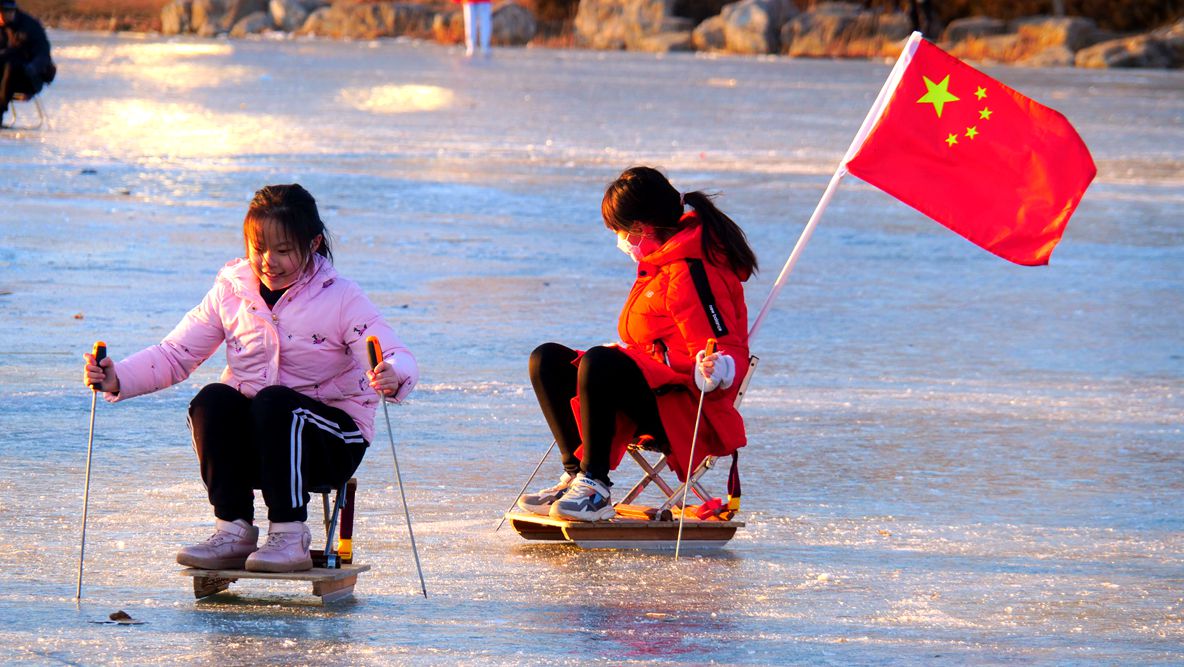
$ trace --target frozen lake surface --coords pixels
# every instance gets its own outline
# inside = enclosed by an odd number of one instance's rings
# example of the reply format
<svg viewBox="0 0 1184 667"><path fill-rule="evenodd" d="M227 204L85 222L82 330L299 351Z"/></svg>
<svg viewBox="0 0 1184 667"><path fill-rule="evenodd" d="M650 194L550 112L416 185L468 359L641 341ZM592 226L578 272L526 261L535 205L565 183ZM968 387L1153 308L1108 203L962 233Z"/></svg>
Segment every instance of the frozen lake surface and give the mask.
<svg viewBox="0 0 1184 667"><path fill-rule="evenodd" d="M859 181L846 181L752 349L763 359L744 409L751 439L742 456L746 528L721 552L687 558L530 545L496 522L550 441L525 374L529 350L548 339L580 347L610 341L633 271L598 218L602 189L622 168L642 162L665 168L679 188L722 191L720 205L746 229L765 270L747 286L754 314L888 71L888 64L533 50L499 51L490 62L468 63L454 49L408 42L190 41L53 33L61 75L45 96L52 130L0 133L0 517L0 662L46 664L630 664L1181 663L1184 653L1184 80L1182 72L991 69L991 75L1069 116L1093 151L1100 171L1048 268L1023 268L998 260ZM358 581L355 601L323 610L297 584L238 583L229 595L197 603L172 558L178 546L207 537L211 519L184 422L186 402L221 369L222 352L183 385L124 404L98 406L84 601L73 603L90 399L80 382L80 354L101 338L118 359L159 340L207 290L218 267L241 252L241 219L256 188L294 180L312 190L335 237L338 268L365 288L420 358L424 378L412 402L391 411L430 598L420 596L383 431L361 467L356 552L373 570ZM119 608L146 624L123 627L93 624ZM553 458L541 478L559 475Z"/></svg>

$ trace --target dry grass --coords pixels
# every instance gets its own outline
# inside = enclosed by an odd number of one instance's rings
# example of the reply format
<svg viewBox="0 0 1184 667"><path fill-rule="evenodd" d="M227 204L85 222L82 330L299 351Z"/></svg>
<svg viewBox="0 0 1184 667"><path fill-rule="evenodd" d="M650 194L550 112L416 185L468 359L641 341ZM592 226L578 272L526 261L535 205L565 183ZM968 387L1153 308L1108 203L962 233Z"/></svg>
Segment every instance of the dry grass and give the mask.
<svg viewBox="0 0 1184 667"><path fill-rule="evenodd" d="M64 29L95 29L129 31L152 31L160 29L160 11L168 0L21 0L20 4L23 10L40 19L47 25Z"/></svg>

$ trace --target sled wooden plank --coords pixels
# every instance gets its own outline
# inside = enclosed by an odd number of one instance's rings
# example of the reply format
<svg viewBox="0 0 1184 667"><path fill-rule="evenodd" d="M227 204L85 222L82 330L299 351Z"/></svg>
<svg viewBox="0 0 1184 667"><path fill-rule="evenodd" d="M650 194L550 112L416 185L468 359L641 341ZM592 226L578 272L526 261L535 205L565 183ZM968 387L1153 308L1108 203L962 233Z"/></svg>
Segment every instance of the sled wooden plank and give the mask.
<svg viewBox="0 0 1184 667"><path fill-rule="evenodd" d="M314 581L312 585L312 593L317 596L321 597L323 602L327 603L332 602L348 597L352 594L356 581L356 575L344 579L330 580Z"/></svg>
<svg viewBox="0 0 1184 667"><path fill-rule="evenodd" d="M526 520L520 520L514 516L510 516L509 521L513 529L517 531L519 535L528 540L541 541L565 541L566 539L560 526L548 525Z"/></svg>
<svg viewBox="0 0 1184 667"><path fill-rule="evenodd" d="M335 581L350 578L356 578L358 574L370 570L370 565L343 565L340 569L314 568L305 571L284 573L258 572L243 570L210 570L194 568L187 568L181 571L182 575L198 578L217 579L256 579L289 580L316 582Z"/></svg>
<svg viewBox="0 0 1184 667"><path fill-rule="evenodd" d="M230 584L240 579L252 579L302 581L312 582L312 594L320 597L323 603L329 603L351 596L354 589L358 574L370 570L370 565L344 565L339 569L317 568L301 572L281 573L255 572L242 570L207 570L195 568L187 568L181 571L181 575L193 577L194 596L199 599L227 590Z"/></svg>

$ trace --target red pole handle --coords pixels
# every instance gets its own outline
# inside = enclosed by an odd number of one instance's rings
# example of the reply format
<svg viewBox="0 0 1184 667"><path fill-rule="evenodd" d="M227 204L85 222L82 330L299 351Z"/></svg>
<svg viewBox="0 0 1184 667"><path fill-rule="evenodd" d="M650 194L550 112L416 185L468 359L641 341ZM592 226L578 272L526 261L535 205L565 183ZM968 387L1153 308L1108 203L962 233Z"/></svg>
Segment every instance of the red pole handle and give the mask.
<svg viewBox="0 0 1184 667"><path fill-rule="evenodd" d="M709 338L706 343L705 352L706 352L705 356L710 356L716 353L717 349L717 340L714 338Z"/></svg>

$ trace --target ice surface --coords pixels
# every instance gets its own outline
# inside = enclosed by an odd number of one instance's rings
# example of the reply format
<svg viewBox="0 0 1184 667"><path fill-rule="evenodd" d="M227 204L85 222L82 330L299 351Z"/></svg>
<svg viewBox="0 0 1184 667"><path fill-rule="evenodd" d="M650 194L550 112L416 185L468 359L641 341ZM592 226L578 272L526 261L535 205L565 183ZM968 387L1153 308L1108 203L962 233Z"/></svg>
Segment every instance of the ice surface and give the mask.
<svg viewBox="0 0 1184 667"><path fill-rule="evenodd" d="M598 219L602 187L626 166L647 162L667 169L678 187L723 192L720 205L745 227L765 269L747 288L754 314L888 70L887 64L535 50L499 51L491 62L469 63L456 50L413 42L201 41L57 33L58 81L45 94L52 130L0 133L0 517L1 661L43 664L561 664L658 662L687 664L1178 663L1184 660L1184 400L1184 75L1178 72L996 69L992 75L1068 115L1093 150L1100 172L1047 269L1018 268L988 255L869 186L846 181L753 348L763 359L745 407L751 443L743 452L745 528L723 552L672 562L668 555L539 547L493 526L550 441L525 374L531 348L550 339L581 347L611 340L632 269ZM425 377L412 402L393 410L396 438L431 598L420 599L383 430L361 468L356 554L375 569L359 578L356 602L319 609L302 585L240 581L234 595L196 604L172 557L178 546L207 536L210 518L185 426L184 407L197 388L216 377L222 353L181 386L122 405L98 405L84 602L73 605L89 396L79 382L81 352L102 338L117 359L158 340L207 290L218 267L239 252L241 217L255 188L293 180L313 191L336 238L337 266L365 288L419 356ZM91 624L120 608L147 624L125 627Z"/></svg>

